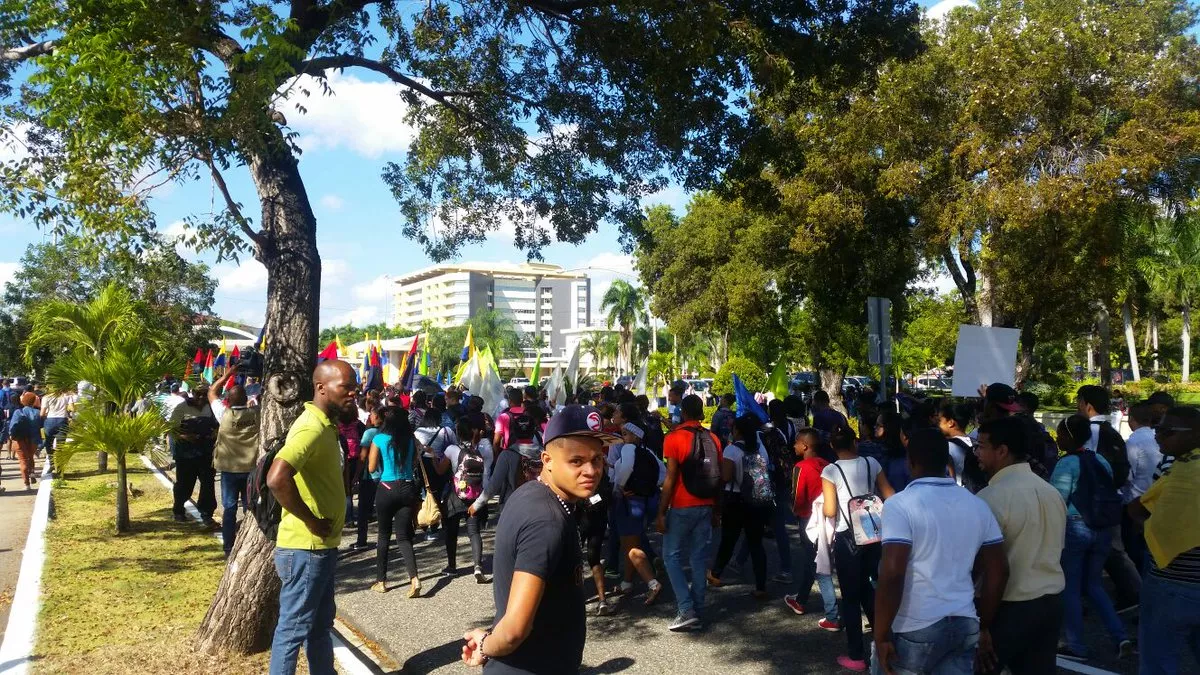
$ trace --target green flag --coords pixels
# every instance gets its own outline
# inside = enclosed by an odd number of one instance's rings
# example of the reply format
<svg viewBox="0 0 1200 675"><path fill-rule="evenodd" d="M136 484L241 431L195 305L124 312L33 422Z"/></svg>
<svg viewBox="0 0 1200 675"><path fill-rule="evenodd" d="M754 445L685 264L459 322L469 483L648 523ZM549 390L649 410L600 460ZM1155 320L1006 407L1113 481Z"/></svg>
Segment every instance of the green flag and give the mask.
<svg viewBox="0 0 1200 675"><path fill-rule="evenodd" d="M776 364L767 381L766 386L766 391L773 394L775 399L782 400L788 395L788 379L784 361L780 360Z"/></svg>
<svg viewBox="0 0 1200 675"><path fill-rule="evenodd" d="M542 355L539 350L531 378L531 384L535 386L539 386L540 377L541 361Z"/></svg>

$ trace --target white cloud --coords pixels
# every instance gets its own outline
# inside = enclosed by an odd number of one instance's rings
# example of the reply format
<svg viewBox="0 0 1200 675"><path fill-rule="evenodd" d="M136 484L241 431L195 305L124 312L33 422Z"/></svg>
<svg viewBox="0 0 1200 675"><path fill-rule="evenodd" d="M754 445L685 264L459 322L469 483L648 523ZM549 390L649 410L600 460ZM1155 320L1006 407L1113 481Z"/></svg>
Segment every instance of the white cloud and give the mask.
<svg viewBox="0 0 1200 675"><path fill-rule="evenodd" d="M255 259L247 257L237 264L227 263L217 265L213 270L213 275L218 279L218 292L230 295L249 296L257 296L265 301L267 281L267 272L264 266Z"/></svg>
<svg viewBox="0 0 1200 675"><path fill-rule="evenodd" d="M930 19L935 20L942 20L951 11L959 7L974 7L977 5L971 0L943 0L931 6L925 10L925 16Z"/></svg>
<svg viewBox="0 0 1200 675"><path fill-rule="evenodd" d="M600 310L601 300L608 289L617 278L623 280L640 287L640 283L637 279L632 256L614 252L606 252L600 254L580 265L588 275L591 281L592 313L593 323L597 325L604 325L604 320Z"/></svg>
<svg viewBox="0 0 1200 675"><path fill-rule="evenodd" d="M331 319L320 322L325 326L342 326L346 325L363 326L383 321L381 306L376 305L367 305L357 307L349 311L334 315ZM357 338L353 336L344 338L347 342ZM322 312L322 317L326 316L326 312Z"/></svg>
<svg viewBox="0 0 1200 675"><path fill-rule="evenodd" d="M355 300L359 302L385 303L392 293L393 285L392 277L389 275L379 275L368 282L361 284L355 285L352 290L352 294Z"/></svg>
<svg viewBox="0 0 1200 675"><path fill-rule="evenodd" d="M321 197L319 201L320 204L327 209L333 211L340 210L344 205L344 200L339 196L335 194L326 194Z"/></svg>
<svg viewBox="0 0 1200 675"><path fill-rule="evenodd" d="M416 133L413 127L403 122L407 107L401 96L402 87L394 83L365 81L353 76L332 70L325 72L331 93L326 94L320 80L310 75L303 75L284 86L288 93L275 106L285 114L291 128L300 134L298 142L305 152L346 147L364 157L376 158L387 152L405 152Z"/></svg>
<svg viewBox="0 0 1200 675"><path fill-rule="evenodd" d="M32 126L29 122L16 122L6 129L0 128L0 163L13 162L27 157L29 153L26 144L27 135Z"/></svg>
<svg viewBox="0 0 1200 675"><path fill-rule="evenodd" d="M19 262L0 262L0 289L3 289L8 282L12 281L20 270L21 266Z"/></svg>

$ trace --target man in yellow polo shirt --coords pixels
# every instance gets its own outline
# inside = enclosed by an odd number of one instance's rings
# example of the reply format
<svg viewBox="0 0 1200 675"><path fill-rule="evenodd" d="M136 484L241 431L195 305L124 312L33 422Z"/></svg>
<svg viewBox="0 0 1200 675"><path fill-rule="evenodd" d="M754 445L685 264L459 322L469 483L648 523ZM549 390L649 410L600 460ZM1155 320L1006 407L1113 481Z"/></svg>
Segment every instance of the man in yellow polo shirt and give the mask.
<svg viewBox="0 0 1200 675"><path fill-rule="evenodd" d="M342 456L334 420L356 408L353 393L356 381L353 369L344 361L328 360L318 364L313 374L314 397L290 428L284 445L277 454L268 473L267 484L283 509L276 542L275 563L281 582L279 618L274 635L270 664L270 675L291 675L295 673L300 645L305 646L310 672L316 675L334 674L332 643L330 633L335 615L334 583L338 549L345 517L345 493L342 478Z"/></svg>

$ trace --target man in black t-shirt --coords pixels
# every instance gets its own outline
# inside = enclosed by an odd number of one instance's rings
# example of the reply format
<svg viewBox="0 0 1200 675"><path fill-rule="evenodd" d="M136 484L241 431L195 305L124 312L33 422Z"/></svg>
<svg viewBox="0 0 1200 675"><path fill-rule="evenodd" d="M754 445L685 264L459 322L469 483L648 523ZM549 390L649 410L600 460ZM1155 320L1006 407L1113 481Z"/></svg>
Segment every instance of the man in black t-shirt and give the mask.
<svg viewBox="0 0 1200 675"><path fill-rule="evenodd" d="M601 417L594 408L571 404L551 419L544 436L543 468L538 480L528 482L512 493L497 524L493 565L496 615L492 629L475 629L464 635L463 662L471 666L484 665L487 675L524 673L535 674L577 672L581 664L586 632L582 579L583 559L572 504L593 497L605 470L604 445L620 439L601 432Z"/></svg>

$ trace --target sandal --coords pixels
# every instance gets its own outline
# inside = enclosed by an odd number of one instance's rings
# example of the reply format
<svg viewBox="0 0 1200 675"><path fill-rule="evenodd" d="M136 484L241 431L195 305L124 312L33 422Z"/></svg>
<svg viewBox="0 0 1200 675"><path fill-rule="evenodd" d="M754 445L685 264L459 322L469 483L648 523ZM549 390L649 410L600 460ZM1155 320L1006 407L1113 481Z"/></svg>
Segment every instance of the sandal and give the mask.
<svg viewBox="0 0 1200 675"><path fill-rule="evenodd" d="M709 586L711 587L718 588L723 586L723 583L718 577L714 576L711 570L706 572L706 578Z"/></svg>

